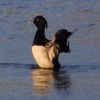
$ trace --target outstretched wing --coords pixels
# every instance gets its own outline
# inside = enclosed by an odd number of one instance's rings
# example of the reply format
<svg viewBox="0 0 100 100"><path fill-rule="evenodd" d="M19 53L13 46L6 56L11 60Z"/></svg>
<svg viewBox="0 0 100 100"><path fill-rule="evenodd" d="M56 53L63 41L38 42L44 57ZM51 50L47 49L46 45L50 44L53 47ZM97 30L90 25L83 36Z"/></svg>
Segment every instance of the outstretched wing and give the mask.
<svg viewBox="0 0 100 100"><path fill-rule="evenodd" d="M55 39L57 44L58 42L60 49L60 54L62 52L69 53L70 51L69 43L68 39L72 34L73 33L69 32L65 29L62 29L58 31L55 35Z"/></svg>

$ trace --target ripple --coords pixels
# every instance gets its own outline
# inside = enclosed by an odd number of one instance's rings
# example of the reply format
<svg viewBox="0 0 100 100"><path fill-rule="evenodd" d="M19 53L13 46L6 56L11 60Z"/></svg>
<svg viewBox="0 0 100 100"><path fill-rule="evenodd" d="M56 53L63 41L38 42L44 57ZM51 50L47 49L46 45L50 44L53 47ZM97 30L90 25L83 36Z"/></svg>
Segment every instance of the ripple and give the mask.
<svg viewBox="0 0 100 100"><path fill-rule="evenodd" d="M9 15L16 15L20 13L21 12L16 9L10 8L8 9L6 9L5 12Z"/></svg>
<svg viewBox="0 0 100 100"><path fill-rule="evenodd" d="M15 63L0 63L0 67L5 67L3 68L8 67L17 67L24 68L28 68L28 69L33 67L34 69L36 65L31 64L27 64Z"/></svg>
<svg viewBox="0 0 100 100"><path fill-rule="evenodd" d="M88 14L91 13L92 14L99 13L99 12L92 9L83 9L85 10L80 10L79 12L84 14Z"/></svg>

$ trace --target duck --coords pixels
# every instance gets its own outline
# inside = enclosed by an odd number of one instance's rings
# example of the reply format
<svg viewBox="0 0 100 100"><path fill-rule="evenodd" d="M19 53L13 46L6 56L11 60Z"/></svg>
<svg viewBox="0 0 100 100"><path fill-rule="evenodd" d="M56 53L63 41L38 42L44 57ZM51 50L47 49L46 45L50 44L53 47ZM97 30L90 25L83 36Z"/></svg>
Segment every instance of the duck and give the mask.
<svg viewBox="0 0 100 100"><path fill-rule="evenodd" d="M71 35L72 33L65 29L61 29L56 32L54 37L52 37L54 38L50 40L46 38L45 33L45 29L49 28L48 27L48 24L46 19L43 16L39 15L34 18L33 22L37 28L37 30L33 40L32 47L32 54L35 61L40 68L56 68L60 66L59 59L58 61L60 53L70 53L69 43L68 39Z"/></svg>

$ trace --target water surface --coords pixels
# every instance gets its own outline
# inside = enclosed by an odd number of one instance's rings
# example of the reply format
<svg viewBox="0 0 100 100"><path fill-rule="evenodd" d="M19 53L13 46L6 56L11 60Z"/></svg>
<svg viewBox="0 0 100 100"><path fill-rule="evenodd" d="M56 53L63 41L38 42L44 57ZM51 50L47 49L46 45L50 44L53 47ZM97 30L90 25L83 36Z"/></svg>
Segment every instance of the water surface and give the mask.
<svg viewBox="0 0 100 100"><path fill-rule="evenodd" d="M2 64L4 63L0 64L0 99L3 100L42 100L40 99L49 100L89 100L89 99L94 100L99 100L100 96L100 66L93 66L89 65L85 66L77 66L79 65L73 66L69 65L63 66L57 70L46 69L42 69L38 68L34 65L26 64L14 64L8 63L10 64Z"/></svg>
<svg viewBox="0 0 100 100"><path fill-rule="evenodd" d="M77 30L72 36L70 39L70 47L72 51L71 54L65 54L60 56L60 61L64 64L62 65L71 64L90 64L88 65L95 64L100 64L99 58L100 58L99 53L100 55L100 38L99 40L100 34L100 27L99 29L100 23L100 1L98 0L93 0L89 1L83 0L85 1L79 0L51 0L43 0L45 1L37 0L9 0L0 0L0 62L3 63L26 63L24 64L30 63L34 63L32 58L31 51L31 46L36 30L36 28L34 24L33 26L32 20L33 20L35 16L40 14L44 16L47 19L48 23L48 28L46 31L46 35L49 39L53 38L55 32L61 28L65 28L71 31Z"/></svg>

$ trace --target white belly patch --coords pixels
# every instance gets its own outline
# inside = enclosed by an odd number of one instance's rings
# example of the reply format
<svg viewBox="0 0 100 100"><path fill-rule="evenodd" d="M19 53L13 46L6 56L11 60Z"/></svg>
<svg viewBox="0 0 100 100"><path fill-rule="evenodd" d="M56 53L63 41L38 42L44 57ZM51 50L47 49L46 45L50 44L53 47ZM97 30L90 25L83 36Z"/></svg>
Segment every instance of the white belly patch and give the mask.
<svg viewBox="0 0 100 100"><path fill-rule="evenodd" d="M53 68L54 66L52 62L50 60L48 56L48 54L46 48L43 46L32 46L32 53L35 60L38 65L42 68Z"/></svg>

